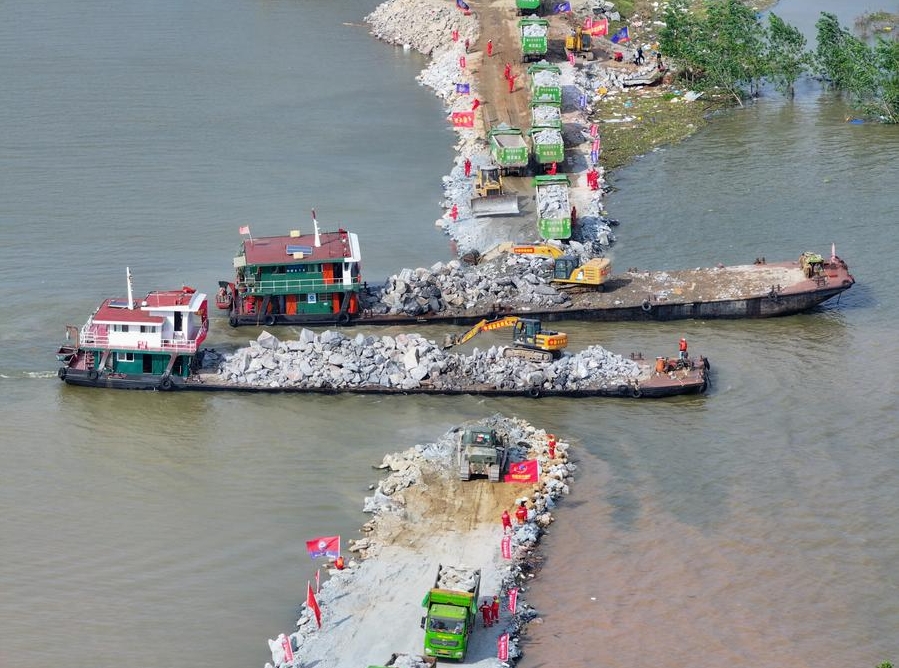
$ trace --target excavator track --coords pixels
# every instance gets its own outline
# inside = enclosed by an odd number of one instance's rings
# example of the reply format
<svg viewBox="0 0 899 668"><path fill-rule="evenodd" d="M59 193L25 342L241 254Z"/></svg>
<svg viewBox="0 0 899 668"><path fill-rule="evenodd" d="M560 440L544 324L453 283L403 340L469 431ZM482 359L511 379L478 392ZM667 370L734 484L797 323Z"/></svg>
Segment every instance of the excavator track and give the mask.
<svg viewBox="0 0 899 668"><path fill-rule="evenodd" d="M535 362L551 362L555 356L551 352L534 349L508 347L503 350L503 356L508 358L512 357L524 359Z"/></svg>

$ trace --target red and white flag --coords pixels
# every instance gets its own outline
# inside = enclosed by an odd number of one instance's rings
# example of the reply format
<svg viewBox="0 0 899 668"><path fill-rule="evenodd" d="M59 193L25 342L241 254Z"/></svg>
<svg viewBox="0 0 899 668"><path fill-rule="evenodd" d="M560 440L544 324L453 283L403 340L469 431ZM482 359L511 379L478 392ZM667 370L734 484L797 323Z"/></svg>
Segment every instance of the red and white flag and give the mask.
<svg viewBox="0 0 899 668"><path fill-rule="evenodd" d="M497 643L498 645L498 654L497 656L500 661L508 661L509 652L509 635L510 634L506 633L499 636Z"/></svg>
<svg viewBox="0 0 899 668"><path fill-rule="evenodd" d="M513 588L508 591L508 608L510 612L514 615L516 613L517 605L518 588Z"/></svg>
<svg viewBox="0 0 899 668"><path fill-rule="evenodd" d="M503 559L511 559L511 536L506 533L501 540L501 551Z"/></svg>
<svg viewBox="0 0 899 668"><path fill-rule="evenodd" d="M248 225L244 225L239 228L239 234L244 235L250 235L250 229Z"/></svg>
<svg viewBox="0 0 899 668"><path fill-rule="evenodd" d="M306 605L313 611L318 627L321 628L321 611L310 583L307 580L307 596Z"/></svg>
<svg viewBox="0 0 899 668"><path fill-rule="evenodd" d="M282 633L278 636L281 641L281 646L284 653L285 661L289 663L293 663L294 656L291 644L290 639Z"/></svg>
<svg viewBox="0 0 899 668"><path fill-rule="evenodd" d="M340 555L340 536L330 536L328 537L321 537L306 541L306 548L311 558L325 557L335 559Z"/></svg>

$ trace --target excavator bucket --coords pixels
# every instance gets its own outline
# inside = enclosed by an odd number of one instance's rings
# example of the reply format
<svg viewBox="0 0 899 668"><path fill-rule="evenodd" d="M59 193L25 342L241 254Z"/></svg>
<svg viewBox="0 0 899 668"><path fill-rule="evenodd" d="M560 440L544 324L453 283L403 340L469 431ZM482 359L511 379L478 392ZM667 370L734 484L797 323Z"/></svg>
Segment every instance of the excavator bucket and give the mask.
<svg viewBox="0 0 899 668"><path fill-rule="evenodd" d="M473 198L470 203L472 215L476 217L481 217L505 215L515 215L520 214L517 195L511 194L509 195L492 195Z"/></svg>

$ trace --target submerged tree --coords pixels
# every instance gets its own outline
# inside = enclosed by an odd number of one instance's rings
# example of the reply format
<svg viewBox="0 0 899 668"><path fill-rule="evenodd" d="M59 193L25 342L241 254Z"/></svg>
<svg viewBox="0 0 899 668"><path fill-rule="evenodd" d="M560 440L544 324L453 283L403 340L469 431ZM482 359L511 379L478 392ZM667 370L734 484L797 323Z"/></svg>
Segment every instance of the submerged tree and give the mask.
<svg viewBox="0 0 899 668"><path fill-rule="evenodd" d="M783 21L780 17L772 13L769 17L769 23L767 33L767 60L768 78L778 91L793 97L795 92L795 83L799 78L809 67L811 58L806 49L806 40L799 30Z"/></svg>
<svg viewBox="0 0 899 668"><path fill-rule="evenodd" d="M889 123L899 123L899 42L891 41L878 37L874 45L870 46L841 26L834 14L822 13L816 24L818 45L815 53L817 60L817 70L834 88L847 92L854 107L868 114L876 116Z"/></svg>

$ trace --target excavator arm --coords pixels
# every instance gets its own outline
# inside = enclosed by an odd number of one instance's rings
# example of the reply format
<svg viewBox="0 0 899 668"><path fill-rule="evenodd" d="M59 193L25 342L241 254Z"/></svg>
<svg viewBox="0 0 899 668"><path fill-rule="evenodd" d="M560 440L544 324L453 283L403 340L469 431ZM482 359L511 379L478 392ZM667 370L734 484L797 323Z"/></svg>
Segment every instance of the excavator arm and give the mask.
<svg viewBox="0 0 899 668"><path fill-rule="evenodd" d="M467 342L483 331L489 331L512 326L521 319L516 316L507 316L491 320L485 319L481 320L469 330L461 335L447 335L444 345L444 349L463 344Z"/></svg>

